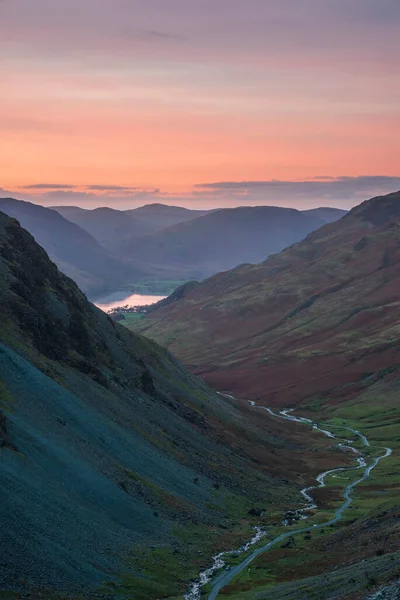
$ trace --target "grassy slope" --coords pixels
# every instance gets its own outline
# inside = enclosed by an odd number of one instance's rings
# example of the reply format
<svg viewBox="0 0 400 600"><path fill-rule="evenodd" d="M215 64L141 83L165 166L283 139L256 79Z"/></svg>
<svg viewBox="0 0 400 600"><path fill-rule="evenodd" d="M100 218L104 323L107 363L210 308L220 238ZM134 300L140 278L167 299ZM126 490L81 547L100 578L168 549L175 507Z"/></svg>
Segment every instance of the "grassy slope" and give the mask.
<svg viewBox="0 0 400 600"><path fill-rule="evenodd" d="M314 394L330 394L342 398L362 391L364 379L377 370L383 377L387 369L397 366L400 305L397 292L400 278L400 215L385 219L381 216L386 204L396 208L400 207L400 193L381 200L371 201L337 222L326 226L309 236L306 240L271 258L261 265L240 267L207 280L186 294L180 301L155 311L138 326L140 331L170 348L175 354L216 387L231 389L235 394L275 403L293 404Z"/></svg>
<svg viewBox="0 0 400 600"><path fill-rule="evenodd" d="M217 210L190 221L182 223L143 238L132 244L126 253L148 264L180 269L187 274L187 278L203 278L243 263L257 263L263 260L271 253L280 251L289 245L304 238L307 234L321 226L325 222L315 213L306 214L296 210L267 206L260 207L243 207Z"/></svg>
<svg viewBox="0 0 400 600"><path fill-rule="evenodd" d="M221 598L231 598L237 600L301 600L335 598L343 600L357 600L365 597L368 592L380 585L399 577L400 542L399 511L400 482L398 476L400 465L400 409L398 401L400 389L400 380L395 379L387 382L377 382L363 394L351 401L335 406L324 400L300 407L301 412L314 419L321 420L328 429L339 432L334 426L345 423L367 435L372 447L366 454L370 459L383 453L382 447L392 447L393 455L380 463L368 480L359 485L354 495L354 502L344 515L344 520L336 525L311 534L295 536L295 545L291 548L276 547L260 557L228 587L224 589ZM315 494L321 510L311 523L330 519L334 508L340 504L339 494L345 485L358 477L357 471L349 471L327 478L328 488ZM271 538L278 532L270 528Z"/></svg>
<svg viewBox="0 0 400 600"><path fill-rule="evenodd" d="M255 521L247 512L255 506L275 506L278 515L297 502L298 488L329 464L348 461L342 453L327 451L325 441L315 437L313 452L307 450L311 441L291 425L260 423L246 404L239 406L214 394L207 386L186 371L172 356L153 342L130 333L89 304L73 282L62 275L28 233L14 221L0 214L0 351L1 429L0 487L5 490L0 507L0 546L6 548L0 578L0 597L42 589L46 599L82 588L85 598L118 590L126 597L149 599L182 594L191 578L210 562L210 556L217 550L237 545L249 536Z"/></svg>
<svg viewBox="0 0 400 600"><path fill-rule="evenodd" d="M268 404L295 405L304 414L333 425L344 421L367 434L372 444L371 457L380 452L381 445L393 447L393 455L379 465L368 482L361 485L343 523L308 540L299 539L293 549L275 549L260 558L227 589L221 597L298 600L329 597L350 600L361 598L378 584L399 576L398 563L400 542L399 517L400 409L399 402L400 382L398 341L400 309L398 298L400 271L400 193L375 199L354 210L339 223L325 227L294 247L256 267L245 267L214 277L176 303L156 311L138 325L141 330L168 345L195 370L216 385ZM345 475L330 479L328 489L319 495L320 504L327 516L339 501L339 492L350 479ZM192 331L190 342L185 334Z"/></svg>

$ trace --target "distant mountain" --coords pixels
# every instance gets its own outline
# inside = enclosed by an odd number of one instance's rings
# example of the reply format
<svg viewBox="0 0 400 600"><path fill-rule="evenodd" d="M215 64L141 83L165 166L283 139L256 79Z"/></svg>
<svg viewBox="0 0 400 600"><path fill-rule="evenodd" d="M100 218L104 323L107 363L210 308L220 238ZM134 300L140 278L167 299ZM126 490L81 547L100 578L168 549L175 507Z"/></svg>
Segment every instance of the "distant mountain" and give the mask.
<svg viewBox="0 0 400 600"><path fill-rule="evenodd" d="M150 204L138 208L126 211L125 212L132 215L136 218L140 218L144 221L150 222L153 228L153 232L158 231L177 224L190 221L199 217L203 216L212 211L204 210L196 210L173 206L166 205L158 203Z"/></svg>
<svg viewBox="0 0 400 600"><path fill-rule="evenodd" d="M332 208L328 207L320 207L313 209L305 210L301 211L305 214L317 216L321 219L322 222L327 223L333 222L341 218L346 215L348 211L341 209Z"/></svg>
<svg viewBox="0 0 400 600"><path fill-rule="evenodd" d="M143 273L141 269L132 264L123 261L113 256L105 249L90 235L80 227L66 219L55 211L38 205L9 198L2 198L0 202L0 210L12 217L16 218L35 238L46 250L62 271L74 279L84 292L92 295L105 289L117 287L124 283L133 281L135 277L141 277Z"/></svg>
<svg viewBox="0 0 400 600"><path fill-rule="evenodd" d="M126 248L144 236L152 234L172 225L193 219L206 213L206 211L192 211L184 208L172 207L160 204L152 204L136 209L124 211L117 210L106 207L89 210L69 206L65 207L51 207L57 212L89 233L103 246L107 249L123 256Z"/></svg>
<svg viewBox="0 0 400 600"><path fill-rule="evenodd" d="M381 370L382 376L398 366L400 355L398 324L400 320L400 193L370 200L355 208L340 220L325 226L311 234L303 241L255 266L246 265L216 276L188 289L180 299L162 304L140 326L149 336L168 346L183 360L214 385L254 399L264 398L269 402L291 405L310 396L346 398L375 381L374 372ZM181 343L189 337L191 343Z"/></svg>
<svg viewBox="0 0 400 600"><path fill-rule="evenodd" d="M137 238L153 232L154 230L150 223L127 213L123 211L115 210L107 207L90 210L86 210L75 207L54 207L53 209L70 221L74 223L86 231L91 235L105 248L113 252L119 253L123 244L125 239Z"/></svg>
<svg viewBox="0 0 400 600"><path fill-rule="evenodd" d="M253 527L269 521L260 508L275 506L277 520L299 497L299 487L338 457L327 451L325 441L310 431L300 436L296 428L281 421L263 421L244 403L235 403L215 393L188 372L168 352L150 341L127 331L89 303L75 284L61 273L34 240L16 221L0 212L0 545L1 549L0 596L6 598L92 599L109 598L133 598L143 600L182 596L201 569L210 566L214 552L237 546L254 535ZM61 218L50 221L60 231ZM342 452L340 463L348 463Z"/></svg>
<svg viewBox="0 0 400 600"><path fill-rule="evenodd" d="M307 234L323 225L329 217L338 218L341 213L336 211L320 213L319 211L303 212L292 209L266 206L216 210L190 221L176 225L157 233L132 242L126 249L126 255L151 265L180 269L188 279L199 279L234 267L242 263L258 263L271 254L279 252L288 246L303 239Z"/></svg>

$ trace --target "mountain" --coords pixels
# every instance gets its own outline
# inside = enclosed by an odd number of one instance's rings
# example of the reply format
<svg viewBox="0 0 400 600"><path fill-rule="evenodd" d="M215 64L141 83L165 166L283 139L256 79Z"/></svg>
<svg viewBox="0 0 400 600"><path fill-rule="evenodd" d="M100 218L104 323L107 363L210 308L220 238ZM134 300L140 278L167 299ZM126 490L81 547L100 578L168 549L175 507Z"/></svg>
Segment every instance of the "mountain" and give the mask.
<svg viewBox="0 0 400 600"><path fill-rule="evenodd" d="M171 348L177 355L214 385L254 398L268 397L269 401L293 404L314 393L344 397L343 385L350 396L361 388L365 374L373 371L379 358L380 369L391 368L397 347L396 322L400 315L397 291L400 281L400 193L368 201L350 212L340 220L325 226L311 234L303 241L257 265L245 265L207 280L187 292L181 300L152 312L150 317L140 325L148 335ZM264 382L268 380L268 392ZM310 379L310 371L315 375Z"/></svg>
<svg viewBox="0 0 400 600"><path fill-rule="evenodd" d="M356 430L368 438L368 446L358 443L357 447L369 468L377 457L382 458L367 480L354 486L354 501L344 511L344 520L303 536L299 534L287 543L263 553L223 590L223 597L245 600L300 600L307 598L355 600L385 597L386 591L374 593L381 584L399 577L397 568L400 558L399 499L400 437L400 196L399 192L387 196L374 198L355 208L340 220L311 233L305 240L255 266L245 265L183 289L177 297L161 304L139 324L139 330L171 349L192 370L216 388L265 407L296 408L297 414L323 424L324 429L343 437L342 444L354 443ZM361 469L326 476L327 486L320 490L319 500L322 504L321 522L327 522L339 505L344 488L361 477ZM387 589L388 597L394 597L398 590L397 586Z"/></svg>
<svg viewBox="0 0 400 600"><path fill-rule="evenodd" d="M332 208L328 207L321 207L313 209L305 210L301 211L305 214L317 216L321 219L322 222L327 223L333 222L343 217L348 211L341 209Z"/></svg>
<svg viewBox="0 0 400 600"><path fill-rule="evenodd" d="M296 424L260 419L248 405L216 394L182 367L166 350L120 326L88 302L73 281L61 273L30 234L13 219L0 212L0 490L0 545L1 549L0 594L2 598L48 598L53 600L131 598L143 600L181 596L202 568L209 566L213 555L223 549L238 547L253 535L253 526L280 521L286 510L299 500L299 488L332 463L350 464L344 452L330 448L322 437L312 432L299 432Z"/></svg>
<svg viewBox="0 0 400 600"><path fill-rule="evenodd" d="M201 279L221 271L230 269L242 263L257 263L263 260L269 255L280 251L303 238L309 233L324 224L328 218L329 212L321 214L317 211L306 213L292 209L266 206L216 210L190 221L182 223L135 241L126 247L126 256L134 256L139 261L168 268L180 269L188 279ZM339 215L336 212L330 216L336 219Z"/></svg>
<svg viewBox="0 0 400 600"><path fill-rule="evenodd" d="M322 208L302 212L290 209L265 206L261 207L242 207L234 209L222 209L211 211L198 211L159 204L151 204L133 210L121 211L108 208L86 210L75 207L53 207L56 211L89 233L104 247L125 260L129 258L142 266L143 270L160 276L181 279L201 279L214 273L234 267L244 262L256 263L262 261L270 254L280 251L289 245L304 238L308 233L328 222L338 219L347 212L338 209Z"/></svg>
<svg viewBox="0 0 400 600"><path fill-rule="evenodd" d="M75 280L85 293L93 295L106 289L115 288L126 282L132 282L134 278L144 276L141 268L132 263L125 262L115 257L102 247L94 238L81 228L66 219L55 211L38 205L9 198L1 198L0 203L0 210L12 217L17 218L20 222L46 250L62 271Z"/></svg>
<svg viewBox="0 0 400 600"><path fill-rule="evenodd" d="M119 253L123 239L140 237L153 231L151 224L139 218L135 218L131 215L125 212L105 207L91 210L81 209L74 207L54 207L53 209L70 221L74 223L94 237L98 243L110 251Z"/></svg>
<svg viewBox="0 0 400 600"><path fill-rule="evenodd" d="M212 211L204 210L195 210L182 207L171 206L158 203L153 203L134 209L125 211L126 213L131 215L136 218L140 218L144 222L148 222L153 229L153 232L160 231L167 228L181 223L190 221L199 217L203 216Z"/></svg>
<svg viewBox="0 0 400 600"><path fill-rule="evenodd" d="M135 209L125 211L117 210L106 207L89 210L69 206L63 207L51 207L57 212L89 233L103 246L107 249L123 256L126 247L133 243L138 239L161 230L175 224L193 219L204 214L207 211L192 211L187 209L159 204L153 204Z"/></svg>

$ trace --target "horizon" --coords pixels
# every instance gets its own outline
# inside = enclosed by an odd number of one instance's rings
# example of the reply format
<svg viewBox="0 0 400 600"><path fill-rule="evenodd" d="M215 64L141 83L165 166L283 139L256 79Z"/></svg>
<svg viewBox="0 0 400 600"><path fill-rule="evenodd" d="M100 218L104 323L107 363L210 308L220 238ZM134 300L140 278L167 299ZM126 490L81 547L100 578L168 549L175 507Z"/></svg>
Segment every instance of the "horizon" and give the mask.
<svg viewBox="0 0 400 600"><path fill-rule="evenodd" d="M1 162L0 193L47 205L61 204L95 208L102 204L121 209L155 202L197 209L246 205L274 205L308 209L323 205L347 209L368 198L400 189L399 141L400 109L400 77L395 57L400 53L400 6L397 0L381 0L378 6L369 0L313 0L272 2L229 0L191 5L183 0L160 0L119 2L117 11L111 0L72 0L49 4L46 0L38 0L34 5L26 0L0 1L1 64L0 72L6 93L0 98Z"/></svg>
<svg viewBox="0 0 400 600"><path fill-rule="evenodd" d="M329 209L349 212L350 210L371 199L369 197L363 199L349 207L341 206L333 206L334 203L328 204L316 204L312 206L286 206L283 204L273 203L239 204L231 206L214 206L207 208L202 208L195 206L186 206L182 204L172 202L160 201L140 203L133 206L119 207L111 206L107 204L100 204L97 206L86 206L82 203L52 204L44 204L35 196L24 198L6 195L6 196L0 195L0 200L14 200L18 202L25 202L53 210L64 208L77 208L86 211L90 211L104 209L109 209L123 212L125 211L134 210L151 206L160 206L174 208L181 208L192 211L205 212L243 208L260 208L264 207L279 208L286 208L302 212L307 211L321 209ZM400 193L399 189L391 193Z"/></svg>
<svg viewBox="0 0 400 600"><path fill-rule="evenodd" d="M289 208L301 211L319 208L329 208L348 211L374 197L400 192L400 178L379 177L370 182L368 178L343 178L324 180L333 195L336 185L344 184L342 192L343 198L328 197L324 199L324 194L318 195L320 180L314 180L306 182L289 182L279 181L269 182L273 188L277 186L282 188L277 195L286 194L285 189L289 188L288 198L275 200L259 199L253 195L246 195L242 193L234 197L214 196L207 198L191 198L172 195L154 195L140 194L133 196L110 196L106 194L99 195L82 192L60 190L43 193L28 193L18 190L6 190L0 186L0 199L10 198L19 201L28 202L48 208L75 207L87 210L93 210L101 208L109 208L122 211L140 208L154 204L200 211L222 210L232 208L269 206L274 207ZM305 197L304 187L310 191L310 197ZM241 182L231 184L240 186ZM398 188L395 187L398 179ZM381 179L377 184L376 179Z"/></svg>

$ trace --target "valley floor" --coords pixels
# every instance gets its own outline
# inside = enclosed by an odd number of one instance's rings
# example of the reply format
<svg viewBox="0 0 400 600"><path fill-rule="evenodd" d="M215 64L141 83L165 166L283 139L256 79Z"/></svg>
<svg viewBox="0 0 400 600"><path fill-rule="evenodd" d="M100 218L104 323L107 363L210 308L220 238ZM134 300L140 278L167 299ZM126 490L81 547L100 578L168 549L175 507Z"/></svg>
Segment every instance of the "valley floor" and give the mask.
<svg viewBox="0 0 400 600"><path fill-rule="evenodd" d="M262 552L233 578L227 573L221 575L221 579L232 580L216 594L211 586L204 597L238 600L361 600L383 584L400 578L400 483L398 477L400 466L400 443L399 430L400 416L397 402L398 382L379 384L357 399L338 406L330 406L322 401L303 405L300 411L312 420L323 421L323 426L345 440L354 439L348 432L337 433L342 426L356 428L368 437L371 445L363 448L365 459L369 465L390 445L394 452L377 463L367 479L359 482L353 494L354 502L344 511L343 520L324 527L316 527L315 531L293 535L289 543L278 544L266 552ZM342 502L343 489L359 477L353 469L331 474L326 480L326 487L313 491L319 507L312 517L312 522L316 524L328 521ZM267 527L269 539L275 539L283 530L271 523ZM399 598L397 588L393 587L377 598ZM232 574L236 573L235 567L244 557L230 559ZM305 525L295 524L291 529L294 533ZM359 441L355 446L361 450L363 444Z"/></svg>

